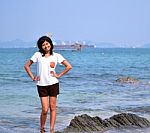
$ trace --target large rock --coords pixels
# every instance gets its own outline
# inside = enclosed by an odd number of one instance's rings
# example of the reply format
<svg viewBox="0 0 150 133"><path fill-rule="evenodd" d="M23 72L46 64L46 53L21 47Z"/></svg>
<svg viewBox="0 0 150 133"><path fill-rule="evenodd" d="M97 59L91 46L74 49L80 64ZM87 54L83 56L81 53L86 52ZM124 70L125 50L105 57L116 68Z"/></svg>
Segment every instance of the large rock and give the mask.
<svg viewBox="0 0 150 133"><path fill-rule="evenodd" d="M116 82L123 83L139 83L139 80L133 77L121 77L117 79Z"/></svg>
<svg viewBox="0 0 150 133"><path fill-rule="evenodd" d="M103 132L110 129L119 128L124 128L128 127L133 128L131 127L135 128L139 127L141 128L150 127L150 122L146 119L138 116L134 114L127 113L123 113L121 114L115 115L107 119L102 120L102 119L96 116L97 117L91 117L86 114L81 115L79 116L75 116L74 119L72 119L69 126L62 131L64 132L56 132L59 133L63 133L80 132L91 132L89 133L96 131Z"/></svg>

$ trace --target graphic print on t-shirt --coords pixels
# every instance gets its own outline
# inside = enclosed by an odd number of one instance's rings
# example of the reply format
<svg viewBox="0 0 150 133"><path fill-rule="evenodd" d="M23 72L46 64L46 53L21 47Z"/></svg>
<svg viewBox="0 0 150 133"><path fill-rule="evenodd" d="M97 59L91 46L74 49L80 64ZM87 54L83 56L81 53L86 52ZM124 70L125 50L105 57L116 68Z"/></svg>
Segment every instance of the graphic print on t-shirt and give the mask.
<svg viewBox="0 0 150 133"><path fill-rule="evenodd" d="M53 75L55 67L55 62L50 62L50 74L52 74Z"/></svg>
<svg viewBox="0 0 150 133"><path fill-rule="evenodd" d="M50 67L53 68L55 67L55 62L50 62Z"/></svg>

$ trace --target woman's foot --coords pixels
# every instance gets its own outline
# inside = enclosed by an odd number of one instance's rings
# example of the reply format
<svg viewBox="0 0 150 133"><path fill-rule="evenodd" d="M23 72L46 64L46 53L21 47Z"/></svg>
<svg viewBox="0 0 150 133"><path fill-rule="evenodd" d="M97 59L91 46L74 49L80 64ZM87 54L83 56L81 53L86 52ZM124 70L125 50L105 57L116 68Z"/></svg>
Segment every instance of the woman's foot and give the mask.
<svg viewBox="0 0 150 133"><path fill-rule="evenodd" d="M45 133L45 129L43 128L41 128L40 133Z"/></svg>
<svg viewBox="0 0 150 133"><path fill-rule="evenodd" d="M50 133L54 133L54 129L52 129L51 128Z"/></svg>

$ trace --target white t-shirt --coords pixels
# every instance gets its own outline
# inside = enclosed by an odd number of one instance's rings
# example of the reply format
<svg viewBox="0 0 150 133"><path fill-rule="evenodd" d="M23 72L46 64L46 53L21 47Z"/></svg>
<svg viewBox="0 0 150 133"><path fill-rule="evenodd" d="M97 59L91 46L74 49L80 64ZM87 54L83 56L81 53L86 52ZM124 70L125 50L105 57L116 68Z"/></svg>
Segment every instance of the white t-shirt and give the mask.
<svg viewBox="0 0 150 133"><path fill-rule="evenodd" d="M59 82L57 78L52 76L51 73L51 71L54 71L55 73L55 69L58 62L60 64L66 59L63 56L57 53L54 53L53 51L53 55L51 55L48 57L41 56L43 55L39 52L36 52L30 59L35 63L37 63L37 75L39 79L39 81L37 81L37 85L42 86L52 85L57 83Z"/></svg>

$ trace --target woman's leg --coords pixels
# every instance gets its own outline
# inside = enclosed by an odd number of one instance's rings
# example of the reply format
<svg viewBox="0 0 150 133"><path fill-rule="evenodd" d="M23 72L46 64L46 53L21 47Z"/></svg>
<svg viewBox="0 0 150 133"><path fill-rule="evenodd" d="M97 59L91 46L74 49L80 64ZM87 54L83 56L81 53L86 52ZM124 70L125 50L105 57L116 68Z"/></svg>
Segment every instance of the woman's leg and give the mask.
<svg viewBox="0 0 150 133"><path fill-rule="evenodd" d="M40 122L41 126L40 124L42 130L43 128L44 130L45 126L46 120L49 107L48 101L48 97L40 97L41 101L42 109L40 118Z"/></svg>
<svg viewBox="0 0 150 133"><path fill-rule="evenodd" d="M53 132L54 128L54 126L56 118L56 101L57 97L53 96L51 96L49 100L51 101L49 101L50 105L50 129L51 133Z"/></svg>

